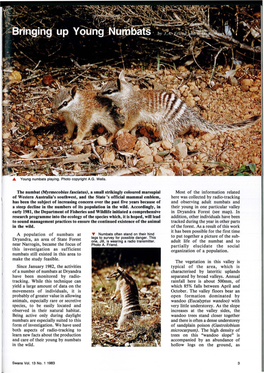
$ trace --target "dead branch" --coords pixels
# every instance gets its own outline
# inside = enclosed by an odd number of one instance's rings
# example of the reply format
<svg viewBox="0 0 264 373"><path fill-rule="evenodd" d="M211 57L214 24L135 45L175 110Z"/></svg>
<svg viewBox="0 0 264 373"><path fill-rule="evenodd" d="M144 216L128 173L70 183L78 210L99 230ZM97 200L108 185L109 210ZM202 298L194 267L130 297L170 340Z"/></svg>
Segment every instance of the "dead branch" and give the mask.
<svg viewBox="0 0 264 373"><path fill-rule="evenodd" d="M244 49L250 51L254 53L259 53L261 52L261 48L260 46L252 47L243 43L242 43L227 35L225 35L214 30L207 24L203 22L204 27L209 31L209 34L208 35L215 40L221 43L222 42L226 44L228 46L232 45L237 46L241 49ZM206 37L205 34L203 35L204 39Z"/></svg>
<svg viewBox="0 0 264 373"><path fill-rule="evenodd" d="M260 12L259 6L249 5L234 6L204 5L79 5L64 7L57 5L50 5L30 7L18 5L5 7L3 11L4 18L3 27L3 33L6 40L10 37L12 27L25 28L49 28L54 31L51 38L39 36L35 38L23 35L14 37L14 50L18 58L36 66L36 55L43 64L50 63L50 55L54 64L70 64L74 62L77 67L85 62L96 63L107 59L112 60L112 64L116 63L128 65L128 61L142 59L152 60L157 58L157 53L164 58L164 62L186 59L190 62L190 58L198 64L197 57L193 49L194 43L200 55L210 55L224 46L242 51L260 54L261 49L260 42L261 37ZM104 29L104 38L91 38L73 34L73 30L69 28L69 35L64 38L58 38L54 30L62 28L69 19L69 24L87 29ZM141 35L133 39L129 36L109 36L108 27L119 29L138 29L147 28L151 29L151 35L147 36ZM87 45L92 52L87 54ZM143 43L137 43L139 37ZM5 55L9 54L9 50L5 50ZM211 59L203 58L202 61Z"/></svg>

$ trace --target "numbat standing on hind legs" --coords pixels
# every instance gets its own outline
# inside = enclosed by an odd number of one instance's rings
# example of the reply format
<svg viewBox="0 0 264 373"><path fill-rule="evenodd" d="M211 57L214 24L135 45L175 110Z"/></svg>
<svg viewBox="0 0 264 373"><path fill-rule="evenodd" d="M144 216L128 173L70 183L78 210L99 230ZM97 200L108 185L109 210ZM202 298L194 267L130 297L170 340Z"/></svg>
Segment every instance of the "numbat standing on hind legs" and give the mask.
<svg viewBox="0 0 264 373"><path fill-rule="evenodd" d="M72 137L75 126L77 126L77 138L72 142L77 143L82 141L85 136L91 136L91 131L96 124L101 124L112 134L118 130L117 124L119 123L118 117L113 108L112 103L109 99L98 97L95 91L78 91L76 86L69 88L60 87L59 91L54 99L53 104L52 112L59 112L63 114L68 132L64 134L64 138L70 138Z"/></svg>
<svg viewBox="0 0 264 373"><path fill-rule="evenodd" d="M146 90L136 91L132 85L126 81L123 70L120 74L116 84L106 84L98 94L101 97L105 97L111 99L116 105L121 107L125 115L125 125L117 133L117 135L133 130L140 122L151 122L156 124L161 138L168 141L173 142L176 136L187 132L192 127L201 131L215 133L225 132L235 130L249 126L258 120L261 116L255 116L242 122L231 124L222 124L212 123L202 117L189 107L179 98L175 94L171 92L152 90Z"/></svg>
<svg viewBox="0 0 264 373"><path fill-rule="evenodd" d="M106 278L115 278L117 281L116 289L114 294L111 300L114 300L115 302L119 301L121 296L122 304L122 309L121 314L118 321L118 329L120 329L124 324L126 320L131 319L136 316L140 316L141 314L138 295L138 290L135 282L133 278L126 273L123 269L119 268L109 276Z"/></svg>

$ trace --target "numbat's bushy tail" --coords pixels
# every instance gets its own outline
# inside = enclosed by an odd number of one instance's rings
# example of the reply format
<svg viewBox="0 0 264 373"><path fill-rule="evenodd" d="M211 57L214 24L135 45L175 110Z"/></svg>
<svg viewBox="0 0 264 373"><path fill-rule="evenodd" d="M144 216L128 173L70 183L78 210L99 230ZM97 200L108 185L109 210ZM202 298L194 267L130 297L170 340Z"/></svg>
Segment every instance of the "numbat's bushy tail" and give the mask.
<svg viewBox="0 0 264 373"><path fill-rule="evenodd" d="M114 294L111 300L114 300L116 303L121 297L122 303L122 309L121 314L118 321L118 329L120 329L123 325L127 319L131 319L135 316L140 316L141 312L139 302L138 294L138 290L135 282L133 278L126 273L123 269L119 268L114 272L107 278L115 278L117 281L116 289Z"/></svg>
<svg viewBox="0 0 264 373"><path fill-rule="evenodd" d="M179 98L172 92L152 90L146 90L136 91L131 83L126 82L123 70L118 77L117 82L106 84L98 95L104 97L111 99L116 105L121 107L125 115L125 122L124 127L117 132L118 135L124 132L128 132L132 130L141 122L152 122L156 124L160 133L160 137L165 140L173 141L177 135L184 134L192 127L200 131L216 133L237 130L251 125L261 117L259 115L238 123L222 124L212 123L202 117L189 107Z"/></svg>

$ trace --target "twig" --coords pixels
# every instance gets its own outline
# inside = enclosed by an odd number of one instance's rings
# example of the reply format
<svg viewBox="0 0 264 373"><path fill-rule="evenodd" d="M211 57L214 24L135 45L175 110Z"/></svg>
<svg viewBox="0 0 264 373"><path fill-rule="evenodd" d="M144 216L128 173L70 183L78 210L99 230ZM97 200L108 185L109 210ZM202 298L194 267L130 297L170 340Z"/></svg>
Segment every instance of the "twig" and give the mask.
<svg viewBox="0 0 264 373"><path fill-rule="evenodd" d="M223 41L226 43L233 44L239 47L239 48L247 50L255 53L259 53L261 52L261 48L260 46L252 47L243 43L242 43L230 36L226 35L225 35L214 30L207 24L204 22L202 22L203 26L209 31L209 35L218 42L222 40Z"/></svg>
<svg viewBox="0 0 264 373"><path fill-rule="evenodd" d="M19 83L24 83L25 82L39 77L45 75L45 73L43 72L37 75L31 76L28 78L26 78L20 81Z"/></svg>
<svg viewBox="0 0 264 373"><path fill-rule="evenodd" d="M36 62L34 61L23 52L21 48L16 45L16 43L14 43L14 46L18 49L21 54L22 54L33 63L34 63L35 66L36 64Z"/></svg>
<svg viewBox="0 0 264 373"><path fill-rule="evenodd" d="M215 71L216 66L216 62L219 55L223 50L228 49L230 48L226 46L224 47L223 47L219 50L214 59L214 65L211 76L209 82L209 86L211 86L212 79Z"/></svg>
<svg viewBox="0 0 264 373"><path fill-rule="evenodd" d="M163 43L181 48L184 48L184 45L173 43L165 40L155 39L149 38L142 36L141 36L138 38L154 42L155 43Z"/></svg>
<svg viewBox="0 0 264 373"><path fill-rule="evenodd" d="M33 71L36 70L41 62L41 60L39 60L37 64L33 70Z"/></svg>
<svg viewBox="0 0 264 373"><path fill-rule="evenodd" d="M95 147L93 142L92 141L91 146L93 151L97 158L100 159L100 157L96 151Z"/></svg>

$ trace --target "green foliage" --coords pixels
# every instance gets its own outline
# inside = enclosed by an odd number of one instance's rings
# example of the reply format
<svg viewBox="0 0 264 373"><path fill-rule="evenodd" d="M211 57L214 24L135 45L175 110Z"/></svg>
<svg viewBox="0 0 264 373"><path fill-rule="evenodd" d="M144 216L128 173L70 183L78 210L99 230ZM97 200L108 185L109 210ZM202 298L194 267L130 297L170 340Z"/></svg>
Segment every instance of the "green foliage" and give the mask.
<svg viewBox="0 0 264 373"><path fill-rule="evenodd" d="M256 173L256 167L255 163L250 163L246 165L242 165L237 171L237 174L234 176L249 176Z"/></svg>

